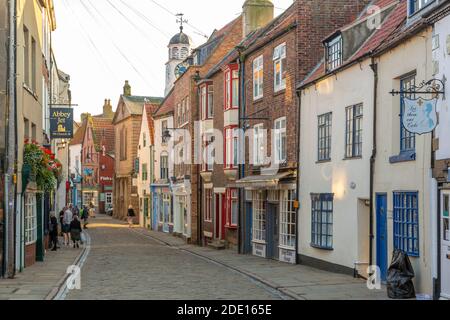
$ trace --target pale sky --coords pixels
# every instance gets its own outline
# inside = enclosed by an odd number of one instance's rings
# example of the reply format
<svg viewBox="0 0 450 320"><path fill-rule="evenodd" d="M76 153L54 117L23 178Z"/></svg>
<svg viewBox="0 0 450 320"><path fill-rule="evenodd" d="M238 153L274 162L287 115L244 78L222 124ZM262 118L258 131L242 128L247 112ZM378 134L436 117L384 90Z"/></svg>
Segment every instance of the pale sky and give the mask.
<svg viewBox="0 0 450 320"><path fill-rule="evenodd" d="M52 36L53 46L58 67L71 76L72 103L80 105L75 110L75 119L79 120L80 113L87 112L94 114L101 114L104 99L111 99L114 111L125 80L129 80L132 88L132 95L163 96L165 83L165 64L168 58L167 47L170 38L179 31L174 14L182 12L188 21L184 31L193 38L194 48L207 40L202 34L210 35L214 29L219 29L240 14L244 0L112 0L54 0L57 28ZM294 0L274 0L275 15L279 15L292 4Z"/></svg>

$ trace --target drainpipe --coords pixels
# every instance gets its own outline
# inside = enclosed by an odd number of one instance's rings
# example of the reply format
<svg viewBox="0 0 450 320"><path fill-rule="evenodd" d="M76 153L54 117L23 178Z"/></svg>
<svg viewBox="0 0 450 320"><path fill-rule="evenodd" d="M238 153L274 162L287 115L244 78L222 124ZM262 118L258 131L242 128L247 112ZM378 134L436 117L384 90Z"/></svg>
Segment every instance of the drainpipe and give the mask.
<svg viewBox="0 0 450 320"><path fill-rule="evenodd" d="M240 101L239 116L239 127L243 129L244 134L243 145L240 149L244 151L243 157L241 154L241 160L244 159L244 164L239 164L239 180L245 177L245 132L246 130L245 125L245 121L240 120L245 116L246 101L245 78L245 55L240 52L238 47L239 57L237 60L239 66L240 74L240 82L241 80L240 89ZM245 189L240 189L240 198L238 211L239 215L238 221L242 222L238 224L238 253L243 254L245 250L244 249L245 243L244 245L245 237L244 235L245 231L245 219L246 215L245 208Z"/></svg>
<svg viewBox="0 0 450 320"><path fill-rule="evenodd" d="M297 130L296 134L297 142L297 150L296 154L297 164L297 176L296 191L296 195L297 201L299 201L300 189L300 154L299 156L300 150L300 131L301 109L301 88L297 92L298 103L297 114ZM296 225L295 229L296 235L296 241L295 246L296 250L295 255L295 263L299 265L299 230L298 232L299 224L299 218L300 204L296 211Z"/></svg>
<svg viewBox="0 0 450 320"><path fill-rule="evenodd" d="M377 105L378 83L379 79L378 74L378 65L375 61L375 57L372 57L371 65L370 66L374 74L373 100L373 145L372 154L370 160L370 198L369 231L369 266L373 265L373 251L374 229L374 185L375 163L377 151L377 138L376 140L377 130L376 126L377 122Z"/></svg>

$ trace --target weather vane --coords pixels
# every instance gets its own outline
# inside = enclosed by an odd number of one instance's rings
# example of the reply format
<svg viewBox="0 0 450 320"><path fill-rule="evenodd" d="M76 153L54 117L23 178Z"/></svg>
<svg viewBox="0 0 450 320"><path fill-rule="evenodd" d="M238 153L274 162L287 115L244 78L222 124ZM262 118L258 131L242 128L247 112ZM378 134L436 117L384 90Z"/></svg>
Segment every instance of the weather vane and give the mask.
<svg viewBox="0 0 450 320"><path fill-rule="evenodd" d="M180 24L180 30L182 33L183 29L183 25L184 23L188 23L188 20L183 18L184 16L184 14L183 13L179 13L175 15L179 18L175 21Z"/></svg>

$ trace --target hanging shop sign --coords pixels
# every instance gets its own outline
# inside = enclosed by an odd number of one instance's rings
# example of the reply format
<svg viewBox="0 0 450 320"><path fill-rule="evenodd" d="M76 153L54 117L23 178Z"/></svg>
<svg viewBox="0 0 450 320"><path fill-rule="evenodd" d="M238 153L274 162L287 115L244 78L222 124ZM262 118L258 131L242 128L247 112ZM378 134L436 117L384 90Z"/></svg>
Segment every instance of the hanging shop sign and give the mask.
<svg viewBox="0 0 450 320"><path fill-rule="evenodd" d="M420 135L432 132L436 128L438 121L437 110L436 108L438 99L441 97L445 100L445 84L446 78L442 79L444 80L434 79L425 82L425 81L416 86L412 86L408 91L397 91L393 90L389 93L393 95L401 95L404 109L402 115L402 125L409 132Z"/></svg>
<svg viewBox="0 0 450 320"><path fill-rule="evenodd" d="M73 109L69 108L52 107L50 113L50 133L51 139L73 139Z"/></svg>
<svg viewBox="0 0 450 320"><path fill-rule="evenodd" d="M437 114L436 109L437 99L428 100L424 100L420 98L416 100L404 99L404 105L405 107L402 119L403 125L406 130L412 133L419 134L419 135L431 132L436 128L437 124Z"/></svg>

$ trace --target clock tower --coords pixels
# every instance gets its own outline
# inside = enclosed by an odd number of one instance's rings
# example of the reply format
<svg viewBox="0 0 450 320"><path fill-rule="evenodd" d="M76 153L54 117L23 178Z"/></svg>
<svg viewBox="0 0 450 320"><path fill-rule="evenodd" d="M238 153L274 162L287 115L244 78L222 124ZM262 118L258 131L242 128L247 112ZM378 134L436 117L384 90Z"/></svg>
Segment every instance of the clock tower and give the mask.
<svg viewBox="0 0 450 320"><path fill-rule="evenodd" d="M183 15L179 13L179 20L176 21L180 24L180 32L173 36L170 41L168 47L168 54L169 58L166 64L166 76L165 97L169 93L172 88L174 83L179 76L183 73L186 67L183 65L183 61L189 56L191 50L192 42L191 38L183 32L183 23L187 22L183 19Z"/></svg>

